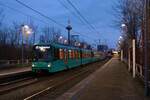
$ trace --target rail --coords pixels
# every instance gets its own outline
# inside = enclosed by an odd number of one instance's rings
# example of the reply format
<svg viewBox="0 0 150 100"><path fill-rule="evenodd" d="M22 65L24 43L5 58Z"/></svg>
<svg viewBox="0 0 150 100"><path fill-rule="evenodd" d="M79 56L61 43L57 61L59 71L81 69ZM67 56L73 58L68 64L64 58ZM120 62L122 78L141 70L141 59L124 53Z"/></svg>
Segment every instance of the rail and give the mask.
<svg viewBox="0 0 150 100"><path fill-rule="evenodd" d="M65 84L70 81L77 78L78 77L79 77L83 74L87 73L89 71L87 70L85 71L83 71L75 75L68 78L61 82L54 85L48 87L44 89L29 96L23 99L25 100L29 100L38 98L39 96L45 94L43 93L47 93L47 92L60 86Z"/></svg>

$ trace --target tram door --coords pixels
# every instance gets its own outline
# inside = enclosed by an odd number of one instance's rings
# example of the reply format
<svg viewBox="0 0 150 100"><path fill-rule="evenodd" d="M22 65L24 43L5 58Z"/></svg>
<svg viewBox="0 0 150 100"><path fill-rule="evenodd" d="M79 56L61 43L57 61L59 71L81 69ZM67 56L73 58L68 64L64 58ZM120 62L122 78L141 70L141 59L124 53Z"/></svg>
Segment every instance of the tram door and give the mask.
<svg viewBox="0 0 150 100"><path fill-rule="evenodd" d="M66 68L69 69L68 60L68 55L69 57L68 50L66 49L64 49L64 63L66 64Z"/></svg>

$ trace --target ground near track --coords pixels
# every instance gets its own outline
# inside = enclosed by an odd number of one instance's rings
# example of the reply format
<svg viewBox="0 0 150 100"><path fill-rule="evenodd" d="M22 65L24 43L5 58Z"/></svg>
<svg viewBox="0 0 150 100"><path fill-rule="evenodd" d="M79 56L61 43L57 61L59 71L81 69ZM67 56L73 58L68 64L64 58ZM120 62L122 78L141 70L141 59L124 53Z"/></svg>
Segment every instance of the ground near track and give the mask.
<svg viewBox="0 0 150 100"><path fill-rule="evenodd" d="M1 84L6 83L17 80L25 78L30 77L32 76L33 78L33 73L30 71L27 71L23 72L15 73L11 74L1 75L0 78L0 87L1 85Z"/></svg>
<svg viewBox="0 0 150 100"><path fill-rule="evenodd" d="M36 83L31 84L24 87L18 88L16 90L10 91L4 94L0 95L0 100L22 100L26 98L26 100L32 99L39 100L52 100L56 98L78 83L86 77L92 73L99 68L109 60L107 59L108 60L98 62L91 64L90 64L73 69L57 73L49 75L45 75L41 74L40 75L37 79ZM45 91L45 89L48 89L46 88L51 88L49 89ZM39 93L42 91L44 91L45 92ZM38 95L35 95L36 94Z"/></svg>

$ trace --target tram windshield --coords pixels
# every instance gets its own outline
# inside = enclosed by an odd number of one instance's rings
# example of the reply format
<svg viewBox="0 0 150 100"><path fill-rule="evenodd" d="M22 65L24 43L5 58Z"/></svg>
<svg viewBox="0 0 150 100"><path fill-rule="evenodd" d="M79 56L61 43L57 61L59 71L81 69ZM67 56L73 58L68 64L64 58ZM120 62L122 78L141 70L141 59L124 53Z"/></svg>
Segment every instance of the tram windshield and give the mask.
<svg viewBox="0 0 150 100"><path fill-rule="evenodd" d="M51 61L52 60L51 47L49 46L38 46L38 45L34 47L35 53L35 61Z"/></svg>

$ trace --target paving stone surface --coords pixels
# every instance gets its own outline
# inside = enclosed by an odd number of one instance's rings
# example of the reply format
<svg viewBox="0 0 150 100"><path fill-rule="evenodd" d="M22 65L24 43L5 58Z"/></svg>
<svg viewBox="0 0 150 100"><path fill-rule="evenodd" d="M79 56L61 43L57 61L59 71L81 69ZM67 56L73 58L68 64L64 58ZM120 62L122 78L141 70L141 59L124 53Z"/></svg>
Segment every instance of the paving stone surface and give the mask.
<svg viewBox="0 0 150 100"><path fill-rule="evenodd" d="M144 88L143 84L140 83L139 80L135 79L134 80L129 72L128 72L126 64L125 64L118 59L118 57L113 57L110 61L106 63L103 67L98 70L85 79L75 86L69 90L61 96L56 99L59 100L150 100L150 98L144 96Z"/></svg>

